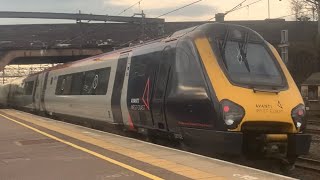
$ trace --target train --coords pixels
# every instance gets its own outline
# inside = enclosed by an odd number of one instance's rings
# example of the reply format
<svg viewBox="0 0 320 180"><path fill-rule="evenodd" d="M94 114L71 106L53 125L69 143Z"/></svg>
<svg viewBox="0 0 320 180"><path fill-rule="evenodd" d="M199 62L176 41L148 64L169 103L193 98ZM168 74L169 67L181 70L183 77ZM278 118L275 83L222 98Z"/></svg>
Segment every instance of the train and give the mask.
<svg viewBox="0 0 320 180"><path fill-rule="evenodd" d="M17 108L60 118L73 119L91 124L97 124L113 129L118 129L148 136L165 138L192 146L204 146L217 153L242 155L259 154L263 156L277 156L293 164L299 155L308 154L312 137L304 132L306 125L305 116L306 112L304 102L294 81L275 48L256 32L246 27L234 24L222 23L207 23L198 26L178 31L166 37L69 63L62 64L28 76L14 80L0 87L0 101L3 106Z"/></svg>

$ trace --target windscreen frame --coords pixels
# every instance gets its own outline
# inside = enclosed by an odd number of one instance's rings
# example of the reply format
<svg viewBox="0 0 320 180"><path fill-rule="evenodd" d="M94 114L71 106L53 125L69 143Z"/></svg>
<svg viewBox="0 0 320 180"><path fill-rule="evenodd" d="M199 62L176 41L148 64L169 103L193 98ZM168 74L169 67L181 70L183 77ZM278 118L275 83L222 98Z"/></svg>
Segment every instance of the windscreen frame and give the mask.
<svg viewBox="0 0 320 180"><path fill-rule="evenodd" d="M269 89L286 90L288 89L288 84L287 79L282 68L275 55L272 51L268 44L259 34L252 30L243 26L226 24L219 23L215 23L203 27L205 37L209 39L209 38L213 38L213 42L208 41L214 54L217 60L221 70L223 71L228 80L232 85L251 89L256 88ZM221 39L221 35L220 37L215 36L215 32L213 34L214 28L221 28L225 30L230 29L241 29L241 31L245 31L252 35L253 33L256 37L256 40L250 41L248 41L248 44L260 44L266 51L267 52L280 75L282 81L280 85L262 85L258 83L250 83L240 82L240 83L233 80L226 66L221 53L218 45L217 44L217 39L218 37L220 41ZM237 42L237 41L231 38L227 40L230 41ZM212 33L214 36L211 37ZM221 34L221 30L219 33Z"/></svg>

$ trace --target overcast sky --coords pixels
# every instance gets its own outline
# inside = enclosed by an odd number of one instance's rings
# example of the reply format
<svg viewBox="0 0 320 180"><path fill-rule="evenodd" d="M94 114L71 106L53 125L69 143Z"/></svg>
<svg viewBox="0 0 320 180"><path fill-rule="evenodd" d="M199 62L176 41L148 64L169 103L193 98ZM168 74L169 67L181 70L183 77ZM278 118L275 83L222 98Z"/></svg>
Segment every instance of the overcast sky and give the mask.
<svg viewBox="0 0 320 180"><path fill-rule="evenodd" d="M53 12L76 13L80 11L84 13L102 14L115 15L138 1L139 0L0 0L0 11L22 11L45 12ZM230 9L244 0L203 0L201 2L178 11L164 17L167 22L172 21L203 21L212 17L215 13L224 12ZM138 5L122 14L126 16L131 16L136 12L142 11L143 9L147 17L155 17L176 8L195 1L196 0L143 0L139 7ZM268 9L267 11L268 0L263 0L249 7L242 8L242 9L229 14L226 18L226 20L262 20L268 18ZM275 18L291 14L289 5L291 0L270 0L271 18ZM53 23L74 23L74 21L54 20L15 19L0 19L0 24L18 24ZM255 0L248 0L242 5L245 5L257 1ZM288 20L293 17L289 17Z"/></svg>

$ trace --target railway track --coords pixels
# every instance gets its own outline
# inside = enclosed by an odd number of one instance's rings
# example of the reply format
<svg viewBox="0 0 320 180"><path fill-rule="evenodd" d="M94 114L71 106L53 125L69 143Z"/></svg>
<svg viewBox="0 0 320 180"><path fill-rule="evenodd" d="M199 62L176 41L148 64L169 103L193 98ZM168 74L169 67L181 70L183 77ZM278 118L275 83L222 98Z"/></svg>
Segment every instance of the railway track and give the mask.
<svg viewBox="0 0 320 180"><path fill-rule="evenodd" d="M320 120L308 120L307 122L308 124L313 125L320 126Z"/></svg>
<svg viewBox="0 0 320 180"><path fill-rule="evenodd" d="M320 129L306 129L306 133L318 135L320 135Z"/></svg>
<svg viewBox="0 0 320 180"><path fill-rule="evenodd" d="M303 157L299 157L295 164L295 167L301 169L303 169L315 172L320 173L320 160L317 160Z"/></svg>

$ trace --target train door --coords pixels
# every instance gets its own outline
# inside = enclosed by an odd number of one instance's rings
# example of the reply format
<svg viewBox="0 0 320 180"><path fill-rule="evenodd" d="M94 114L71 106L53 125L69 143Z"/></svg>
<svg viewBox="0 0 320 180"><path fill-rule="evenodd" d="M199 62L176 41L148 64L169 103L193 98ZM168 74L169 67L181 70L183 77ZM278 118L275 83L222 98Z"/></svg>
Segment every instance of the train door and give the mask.
<svg viewBox="0 0 320 180"><path fill-rule="evenodd" d="M156 74L155 83L153 90L152 103L151 102L152 116L155 127L161 130L168 130L167 126L165 108L165 97L168 79L170 71L171 66L170 63L172 59L172 49L170 46L166 46L163 51L162 54L161 58L159 62L158 69Z"/></svg>
<svg viewBox="0 0 320 180"><path fill-rule="evenodd" d="M44 82L44 73L42 73L38 75L36 83L35 92L35 109L36 111L40 111L41 109L41 95Z"/></svg>
<svg viewBox="0 0 320 180"><path fill-rule="evenodd" d="M44 99L47 86L48 76L49 72L45 72L44 78L44 82L41 84L43 84L40 95L40 111L46 111Z"/></svg>
<svg viewBox="0 0 320 180"><path fill-rule="evenodd" d="M121 54L117 63L117 67L115 77L111 99L112 115L113 115L114 123L119 124L123 124L123 119L121 105L121 96L124 82L126 69L129 55L129 53L123 53L125 54Z"/></svg>
<svg viewBox="0 0 320 180"><path fill-rule="evenodd" d="M130 69L128 85L127 100L131 123L139 127L153 128L155 127L152 116L151 102L156 74L158 69L159 61L161 55L161 51L152 51L149 53L144 52L141 54L133 55L132 56L130 65Z"/></svg>
<svg viewBox="0 0 320 180"><path fill-rule="evenodd" d="M39 81L39 77L38 74L35 80L35 82L33 86L32 97L32 109L35 110L37 109L36 102L37 104L36 95L37 89Z"/></svg>

